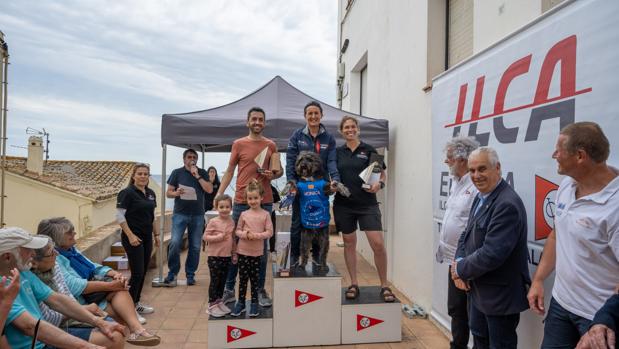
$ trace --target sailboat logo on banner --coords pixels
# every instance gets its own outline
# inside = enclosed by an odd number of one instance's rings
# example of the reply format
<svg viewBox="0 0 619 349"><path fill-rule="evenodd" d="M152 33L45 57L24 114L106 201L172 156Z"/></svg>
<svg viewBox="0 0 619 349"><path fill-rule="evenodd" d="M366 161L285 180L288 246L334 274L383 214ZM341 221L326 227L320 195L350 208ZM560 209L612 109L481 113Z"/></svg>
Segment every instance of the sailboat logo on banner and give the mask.
<svg viewBox="0 0 619 349"><path fill-rule="evenodd" d="M227 343L233 342L240 339L256 334L256 332L251 331L232 326L228 325L227 328Z"/></svg>
<svg viewBox="0 0 619 349"><path fill-rule="evenodd" d="M357 314L357 331L360 331L379 324L384 322L384 320L382 320L363 315L359 314Z"/></svg>
<svg viewBox="0 0 619 349"><path fill-rule="evenodd" d="M322 299L324 297L307 292L296 290L295 291L295 307L299 307L318 300Z"/></svg>
<svg viewBox="0 0 619 349"><path fill-rule="evenodd" d="M558 189L558 185L540 176L536 175L535 178L535 241L546 239L554 227L555 207L555 201L556 193Z"/></svg>

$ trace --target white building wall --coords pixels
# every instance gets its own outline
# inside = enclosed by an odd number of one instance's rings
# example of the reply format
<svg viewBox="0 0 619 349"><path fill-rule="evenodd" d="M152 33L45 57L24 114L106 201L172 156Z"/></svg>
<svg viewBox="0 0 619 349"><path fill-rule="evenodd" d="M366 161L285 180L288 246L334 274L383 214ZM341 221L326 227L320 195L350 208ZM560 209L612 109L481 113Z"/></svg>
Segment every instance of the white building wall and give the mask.
<svg viewBox="0 0 619 349"><path fill-rule="evenodd" d="M473 11L474 13L474 54L486 48L542 14L542 0L513 0L509 1L483 0L476 0Z"/></svg>
<svg viewBox="0 0 619 349"><path fill-rule="evenodd" d="M349 39L347 51L342 55L346 73L342 83L342 109L357 112L359 108L359 72L367 63L367 109L364 114L388 119L390 123L390 144L387 160L389 177L386 190L387 201L381 207L385 216L385 236L389 257L389 279L411 299L429 311L432 303L433 283L446 288L446 274L443 281L433 280L432 191L440 188L432 188L431 171L431 158L443 154L432 154L431 141L431 90L423 91L432 77L427 74L444 64L444 51L434 50L428 55L428 49L437 43L428 40L428 27L436 32L436 16L428 23L428 6L439 15L444 5L437 6L436 0L401 0L379 1L356 0L347 13L345 9L347 0L340 0L340 44ZM530 21L542 13L542 0L476 0L474 4L473 25L474 52L479 52ZM370 256L367 246L362 241L359 246L366 258ZM433 41L445 37L432 32ZM436 289L434 294L446 291Z"/></svg>
<svg viewBox="0 0 619 349"><path fill-rule="evenodd" d="M8 226L16 226L21 227L35 234L40 221L45 218L62 216L66 217L74 223L79 237L84 234L83 227L81 223L80 209L92 208L92 200L74 195L72 193L60 190L55 188L35 181L26 177L6 171L6 178L5 221Z"/></svg>
<svg viewBox="0 0 619 349"><path fill-rule="evenodd" d="M342 24L342 41L348 37L350 43L343 58L346 68L344 85L348 84L348 93L343 99L341 108L358 112L359 69L363 67L358 65L367 53L367 109L364 114L387 118L390 122L390 146L387 159L389 180L386 188L388 200L381 207L386 219L386 240L390 261L390 280L413 300L429 309L432 293L432 250L427 246L432 246L431 176L430 107L430 96L421 90L426 84L426 1L397 0L385 2L357 0Z"/></svg>

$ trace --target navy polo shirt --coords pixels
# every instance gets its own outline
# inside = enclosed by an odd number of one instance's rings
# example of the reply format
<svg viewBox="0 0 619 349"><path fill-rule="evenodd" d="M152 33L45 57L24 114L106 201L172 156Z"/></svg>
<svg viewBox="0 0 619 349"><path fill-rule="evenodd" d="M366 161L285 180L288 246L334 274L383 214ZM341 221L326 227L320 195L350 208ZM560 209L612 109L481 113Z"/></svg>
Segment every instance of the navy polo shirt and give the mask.
<svg viewBox="0 0 619 349"><path fill-rule="evenodd" d="M156 196L154 191L147 187L145 189L145 193L143 192L134 185L130 185L118 193L116 208L126 209L125 216L127 224L133 233L142 239L151 237L153 230L153 223L155 215L156 201Z"/></svg>
<svg viewBox="0 0 619 349"><path fill-rule="evenodd" d="M196 178L184 167L173 170L167 182L167 184L171 185L178 189L180 185L194 188L196 192L196 200L185 200L175 196L173 214L194 215L204 215L204 202L205 192ZM207 181L208 173L203 169L198 169L198 174Z"/></svg>
<svg viewBox="0 0 619 349"><path fill-rule="evenodd" d="M361 187L364 183L359 174L369 166L370 153L377 153L374 147L362 141L353 153L345 144L336 148L337 160L337 168L340 175L341 181L350 191L351 195L347 198L337 193L335 196L335 200L334 204L352 207L364 207L373 206L377 204L376 194L367 192ZM387 168L383 163L383 169Z"/></svg>

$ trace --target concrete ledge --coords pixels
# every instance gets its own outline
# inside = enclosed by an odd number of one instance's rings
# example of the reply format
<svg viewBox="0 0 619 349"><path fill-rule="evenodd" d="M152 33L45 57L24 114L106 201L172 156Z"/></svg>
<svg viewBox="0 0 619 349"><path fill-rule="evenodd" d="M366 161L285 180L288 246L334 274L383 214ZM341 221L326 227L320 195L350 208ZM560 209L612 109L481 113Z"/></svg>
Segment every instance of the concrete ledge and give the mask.
<svg viewBox="0 0 619 349"><path fill-rule="evenodd" d="M121 240L121 229L117 223L110 223L95 230L85 237L78 239L76 246L84 255L96 263L100 263L111 254L111 245ZM164 231L164 251L165 251L171 235L171 211L167 211L166 215ZM158 215L155 220L155 224L159 225L161 215ZM153 258L158 251L159 250L154 247ZM151 266L153 265L151 260Z"/></svg>
<svg viewBox="0 0 619 349"><path fill-rule="evenodd" d="M95 230L86 237L81 238L77 240L76 248L82 252L88 258L97 263L101 263L106 257L110 255L110 251L111 245L120 240L120 229L117 223L111 223Z"/></svg>

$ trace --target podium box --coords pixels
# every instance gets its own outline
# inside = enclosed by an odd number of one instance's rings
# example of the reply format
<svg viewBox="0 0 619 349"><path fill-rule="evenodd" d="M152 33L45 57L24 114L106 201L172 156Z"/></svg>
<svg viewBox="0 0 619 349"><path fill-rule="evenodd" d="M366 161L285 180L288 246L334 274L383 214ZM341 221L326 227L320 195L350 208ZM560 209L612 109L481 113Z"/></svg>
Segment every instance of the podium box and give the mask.
<svg viewBox="0 0 619 349"><path fill-rule="evenodd" d="M220 318L209 317L208 322L208 349L229 348L268 348L273 346L273 312L271 308L261 308L261 314L257 317L249 317L248 313L250 305L249 299L246 304L246 312L239 317L227 316ZM233 303L227 305L232 307Z"/></svg>
<svg viewBox="0 0 619 349"><path fill-rule="evenodd" d="M360 293L358 298L354 300L349 300L345 298L346 287L341 289L342 308L341 319L341 340L342 344L374 343L393 342L399 342L402 340L401 335L401 303L397 299L391 303L385 303L380 295L380 287L376 286L369 287L360 287Z"/></svg>
<svg viewBox="0 0 619 349"><path fill-rule="evenodd" d="M278 347L310 346L317 345L336 345L341 343L341 275L336 271L334 266L330 263L328 272L320 271L309 262L305 270L291 269L291 277L280 277L274 272L273 307L274 316L273 321L273 346Z"/></svg>

